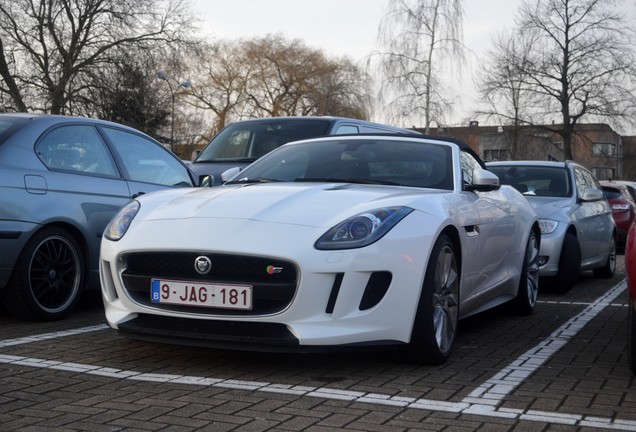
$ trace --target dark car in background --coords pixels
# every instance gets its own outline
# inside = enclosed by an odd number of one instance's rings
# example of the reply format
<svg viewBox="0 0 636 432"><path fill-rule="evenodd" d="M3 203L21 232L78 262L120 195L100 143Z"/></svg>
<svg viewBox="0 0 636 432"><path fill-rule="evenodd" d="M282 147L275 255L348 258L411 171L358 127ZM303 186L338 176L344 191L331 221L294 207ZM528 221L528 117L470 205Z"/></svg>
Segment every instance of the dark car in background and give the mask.
<svg viewBox="0 0 636 432"><path fill-rule="evenodd" d="M630 227L636 213L636 200L635 202L636 193L633 187L627 184L610 181L601 181L600 183L605 195L609 202L612 210L612 214L617 228L617 247L622 249L625 245L627 233Z"/></svg>
<svg viewBox="0 0 636 432"><path fill-rule="evenodd" d="M75 307L85 287L98 287L98 257L102 234L111 217L132 198L159 189L196 186L200 181L178 157L150 137L134 129L110 122L78 117L22 114L0 114L0 299L8 311L19 318L34 320L51 320L63 318Z"/></svg>
<svg viewBox="0 0 636 432"><path fill-rule="evenodd" d="M278 117L254 119L239 121L230 124L221 130L199 154L190 162L190 168L199 175L209 175L213 177L213 185L220 185L223 181L220 174L231 168L243 168L274 149L288 142L329 135L372 134L389 134L422 135L415 131L356 119L340 117L320 116L300 116L296 117Z"/></svg>

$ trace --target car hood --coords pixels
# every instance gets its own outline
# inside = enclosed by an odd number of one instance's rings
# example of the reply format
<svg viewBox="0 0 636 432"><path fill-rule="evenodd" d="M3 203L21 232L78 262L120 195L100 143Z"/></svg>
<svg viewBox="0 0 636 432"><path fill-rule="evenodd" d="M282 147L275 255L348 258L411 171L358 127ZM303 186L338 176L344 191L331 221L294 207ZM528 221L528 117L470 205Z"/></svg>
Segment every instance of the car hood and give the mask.
<svg viewBox="0 0 636 432"><path fill-rule="evenodd" d="M360 185L345 183L321 183L317 184L295 183L278 183L274 184L259 184L190 189L186 191L165 191L144 195L140 200L142 204L139 216L146 220L157 220L195 218L211 218L244 219L265 222L293 224L317 227L329 225L362 211L388 206L407 205L423 197L423 189L401 188L390 186ZM428 190L432 196L441 196L445 191Z"/></svg>
<svg viewBox="0 0 636 432"><path fill-rule="evenodd" d="M572 210L575 204L574 200L570 198L537 197L533 196L526 196L526 197L537 213L539 218L547 218L561 221L565 221L569 220L569 214Z"/></svg>

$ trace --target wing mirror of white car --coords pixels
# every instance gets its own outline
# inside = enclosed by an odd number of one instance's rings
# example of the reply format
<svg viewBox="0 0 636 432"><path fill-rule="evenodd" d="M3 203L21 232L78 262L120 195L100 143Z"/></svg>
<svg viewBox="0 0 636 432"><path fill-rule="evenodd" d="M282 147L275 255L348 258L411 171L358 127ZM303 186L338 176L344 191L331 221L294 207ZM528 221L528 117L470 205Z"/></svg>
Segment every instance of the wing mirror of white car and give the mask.
<svg viewBox="0 0 636 432"><path fill-rule="evenodd" d="M478 168L473 171L472 182L471 184L467 185L466 189L472 191L485 191L498 189L500 185L499 177L490 171Z"/></svg>
<svg viewBox="0 0 636 432"><path fill-rule="evenodd" d="M602 190L594 188L586 188L580 198L581 201L588 202L599 201L603 199L604 195Z"/></svg>
<svg viewBox="0 0 636 432"><path fill-rule="evenodd" d="M230 180L234 177L241 171L241 167L234 167L225 171L221 174L221 178L223 182Z"/></svg>

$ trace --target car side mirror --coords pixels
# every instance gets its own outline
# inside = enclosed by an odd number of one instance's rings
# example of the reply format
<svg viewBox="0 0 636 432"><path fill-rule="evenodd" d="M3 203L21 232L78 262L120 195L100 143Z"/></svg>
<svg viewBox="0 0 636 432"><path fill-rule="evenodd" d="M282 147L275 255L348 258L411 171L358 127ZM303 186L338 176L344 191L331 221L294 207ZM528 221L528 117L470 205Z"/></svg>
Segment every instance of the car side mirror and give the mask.
<svg viewBox="0 0 636 432"><path fill-rule="evenodd" d="M593 188L585 188L584 192L580 198L581 201L586 202L590 202L599 201L603 199L604 197L603 191L599 189Z"/></svg>
<svg viewBox="0 0 636 432"><path fill-rule="evenodd" d="M241 171L241 167L233 167L223 172L221 175L222 182L225 182L231 179L235 176Z"/></svg>
<svg viewBox="0 0 636 432"><path fill-rule="evenodd" d="M214 180L213 176L209 175L203 175L199 177L199 187L210 187L214 184Z"/></svg>
<svg viewBox="0 0 636 432"><path fill-rule="evenodd" d="M466 186L466 190L471 191L489 191L498 189L500 185L499 177L490 171L480 168L478 168L473 171L472 179L472 183Z"/></svg>
<svg viewBox="0 0 636 432"><path fill-rule="evenodd" d="M191 155L191 161L193 161L198 157L201 152L201 150L194 150Z"/></svg>

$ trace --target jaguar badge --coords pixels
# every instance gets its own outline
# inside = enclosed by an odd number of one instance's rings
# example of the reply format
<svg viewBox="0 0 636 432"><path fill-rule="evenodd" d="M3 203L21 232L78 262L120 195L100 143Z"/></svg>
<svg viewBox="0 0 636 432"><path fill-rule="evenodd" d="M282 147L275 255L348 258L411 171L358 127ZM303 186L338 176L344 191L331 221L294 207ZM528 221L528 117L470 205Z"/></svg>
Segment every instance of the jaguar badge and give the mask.
<svg viewBox="0 0 636 432"><path fill-rule="evenodd" d="M211 268L211 260L206 256L200 256L195 259L194 264L195 269L199 274L204 275L208 274L210 272Z"/></svg>

